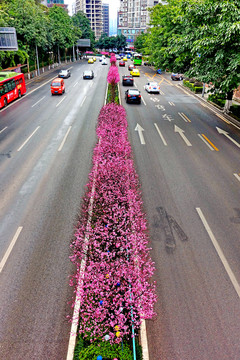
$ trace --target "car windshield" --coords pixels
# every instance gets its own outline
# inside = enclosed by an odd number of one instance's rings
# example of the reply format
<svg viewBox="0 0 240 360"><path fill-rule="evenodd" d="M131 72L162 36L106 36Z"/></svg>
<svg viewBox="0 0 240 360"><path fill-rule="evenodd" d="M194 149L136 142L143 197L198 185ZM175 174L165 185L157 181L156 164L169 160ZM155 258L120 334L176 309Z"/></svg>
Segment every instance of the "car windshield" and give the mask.
<svg viewBox="0 0 240 360"><path fill-rule="evenodd" d="M92 75L92 72L90 71L86 71L85 70L84 75Z"/></svg>
<svg viewBox="0 0 240 360"><path fill-rule="evenodd" d="M51 86L55 87L59 87L61 85L60 82L55 82L51 84L53 85Z"/></svg>
<svg viewBox="0 0 240 360"><path fill-rule="evenodd" d="M155 87L156 86L157 86L159 85L155 82L151 82L147 85Z"/></svg>
<svg viewBox="0 0 240 360"><path fill-rule="evenodd" d="M61 69L60 74L66 74L67 72L67 70L62 70Z"/></svg>
<svg viewBox="0 0 240 360"><path fill-rule="evenodd" d="M127 92L131 95L139 95L139 91L136 89L131 89Z"/></svg>

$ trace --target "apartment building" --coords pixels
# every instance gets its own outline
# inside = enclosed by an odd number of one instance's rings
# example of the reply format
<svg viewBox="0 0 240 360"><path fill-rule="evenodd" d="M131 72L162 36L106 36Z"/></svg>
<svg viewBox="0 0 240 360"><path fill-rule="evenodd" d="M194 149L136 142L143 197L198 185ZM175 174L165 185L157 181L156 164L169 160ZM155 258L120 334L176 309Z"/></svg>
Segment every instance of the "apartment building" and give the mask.
<svg viewBox="0 0 240 360"><path fill-rule="evenodd" d="M105 3L102 4L103 12L103 33L107 34L108 37L109 35L109 4Z"/></svg>
<svg viewBox="0 0 240 360"><path fill-rule="evenodd" d="M49 7L49 8L54 6L54 5L62 7L67 10L68 9L68 5L66 4L64 4L64 0L42 0L41 3L46 6Z"/></svg>
<svg viewBox="0 0 240 360"><path fill-rule="evenodd" d="M102 4L102 0L77 0L76 3L76 12L80 11L84 12L89 19L91 28L94 32L97 40L99 39L102 33L103 29L103 19Z"/></svg>
<svg viewBox="0 0 240 360"><path fill-rule="evenodd" d="M118 13L118 35L123 34L126 38L129 48L133 47L134 42L137 36L143 32L145 32L148 26L149 20L149 14L147 9L156 5L159 3L159 0L120 0L120 9Z"/></svg>

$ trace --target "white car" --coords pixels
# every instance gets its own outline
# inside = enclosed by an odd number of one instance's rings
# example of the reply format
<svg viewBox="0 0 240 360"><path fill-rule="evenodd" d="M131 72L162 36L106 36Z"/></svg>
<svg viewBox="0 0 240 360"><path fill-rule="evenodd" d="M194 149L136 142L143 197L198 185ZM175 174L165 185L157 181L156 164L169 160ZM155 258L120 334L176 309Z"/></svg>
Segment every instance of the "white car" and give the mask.
<svg viewBox="0 0 240 360"><path fill-rule="evenodd" d="M105 59L102 60L102 65L107 65L107 60Z"/></svg>
<svg viewBox="0 0 240 360"><path fill-rule="evenodd" d="M94 77L94 72L91 70L87 70L83 72L83 79L93 79Z"/></svg>
<svg viewBox="0 0 240 360"><path fill-rule="evenodd" d="M58 77L63 78L67 78L71 76L70 70L61 70L58 75Z"/></svg>
<svg viewBox="0 0 240 360"><path fill-rule="evenodd" d="M160 87L157 82L148 82L144 87L147 92L150 93L160 93Z"/></svg>

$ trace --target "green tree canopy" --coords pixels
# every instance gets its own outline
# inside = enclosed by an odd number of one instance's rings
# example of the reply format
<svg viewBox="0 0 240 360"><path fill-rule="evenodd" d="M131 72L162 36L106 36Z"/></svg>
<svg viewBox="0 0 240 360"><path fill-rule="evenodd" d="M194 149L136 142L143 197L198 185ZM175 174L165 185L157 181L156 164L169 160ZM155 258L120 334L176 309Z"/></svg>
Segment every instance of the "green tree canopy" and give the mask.
<svg viewBox="0 0 240 360"><path fill-rule="evenodd" d="M76 28L80 29L81 33L79 36L79 38L86 39L90 39L92 49L95 45L95 35L92 29L91 30L90 22L88 18L84 13L80 11L73 15L72 19L73 23Z"/></svg>

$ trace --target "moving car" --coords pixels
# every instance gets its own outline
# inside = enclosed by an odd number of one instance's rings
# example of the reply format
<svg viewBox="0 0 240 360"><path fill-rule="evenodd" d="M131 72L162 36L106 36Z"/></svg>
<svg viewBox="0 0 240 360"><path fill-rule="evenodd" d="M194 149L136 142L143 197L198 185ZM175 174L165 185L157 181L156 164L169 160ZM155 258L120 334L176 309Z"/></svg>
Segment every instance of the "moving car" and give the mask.
<svg viewBox="0 0 240 360"><path fill-rule="evenodd" d="M125 67L125 61L121 60L120 62L119 60L119 66Z"/></svg>
<svg viewBox="0 0 240 360"><path fill-rule="evenodd" d="M93 57L93 61L95 62L96 61L96 57Z"/></svg>
<svg viewBox="0 0 240 360"><path fill-rule="evenodd" d="M71 76L70 70L61 70L58 75L59 78L67 78Z"/></svg>
<svg viewBox="0 0 240 360"><path fill-rule="evenodd" d="M117 60L121 60L121 56L117 54L116 57Z"/></svg>
<svg viewBox="0 0 240 360"><path fill-rule="evenodd" d="M150 93L160 93L160 87L157 82L148 82L144 87L147 92Z"/></svg>
<svg viewBox="0 0 240 360"><path fill-rule="evenodd" d="M174 81L178 81L183 80L183 75L178 73L172 73L171 75L171 79Z"/></svg>
<svg viewBox="0 0 240 360"><path fill-rule="evenodd" d="M128 85L133 86L134 82L132 75L125 75L123 76L122 77L122 85Z"/></svg>
<svg viewBox="0 0 240 360"><path fill-rule="evenodd" d="M138 76L139 78L140 74L140 73L138 69L132 69L130 72L131 75L134 76Z"/></svg>
<svg viewBox="0 0 240 360"><path fill-rule="evenodd" d="M94 62L92 58L91 57L88 61L89 64L93 64Z"/></svg>
<svg viewBox="0 0 240 360"><path fill-rule="evenodd" d="M129 72L130 71L134 69L135 67L135 65L134 64L130 64L128 67Z"/></svg>
<svg viewBox="0 0 240 360"><path fill-rule="evenodd" d="M128 61L127 57L125 55L122 60L126 62Z"/></svg>
<svg viewBox="0 0 240 360"><path fill-rule="evenodd" d="M126 103L136 103L141 104L141 95L139 90L137 89L127 89L129 90L125 91L125 97Z"/></svg>
<svg viewBox="0 0 240 360"><path fill-rule="evenodd" d="M51 91L52 95L57 94L61 94L61 96L64 92L65 94L65 87L64 80L61 78L56 78L52 81L51 86Z"/></svg>
<svg viewBox="0 0 240 360"><path fill-rule="evenodd" d="M102 61L102 65L107 65L107 60L104 58Z"/></svg>
<svg viewBox="0 0 240 360"><path fill-rule="evenodd" d="M94 72L91 70L87 70L83 72L83 79L93 79L94 77Z"/></svg>

